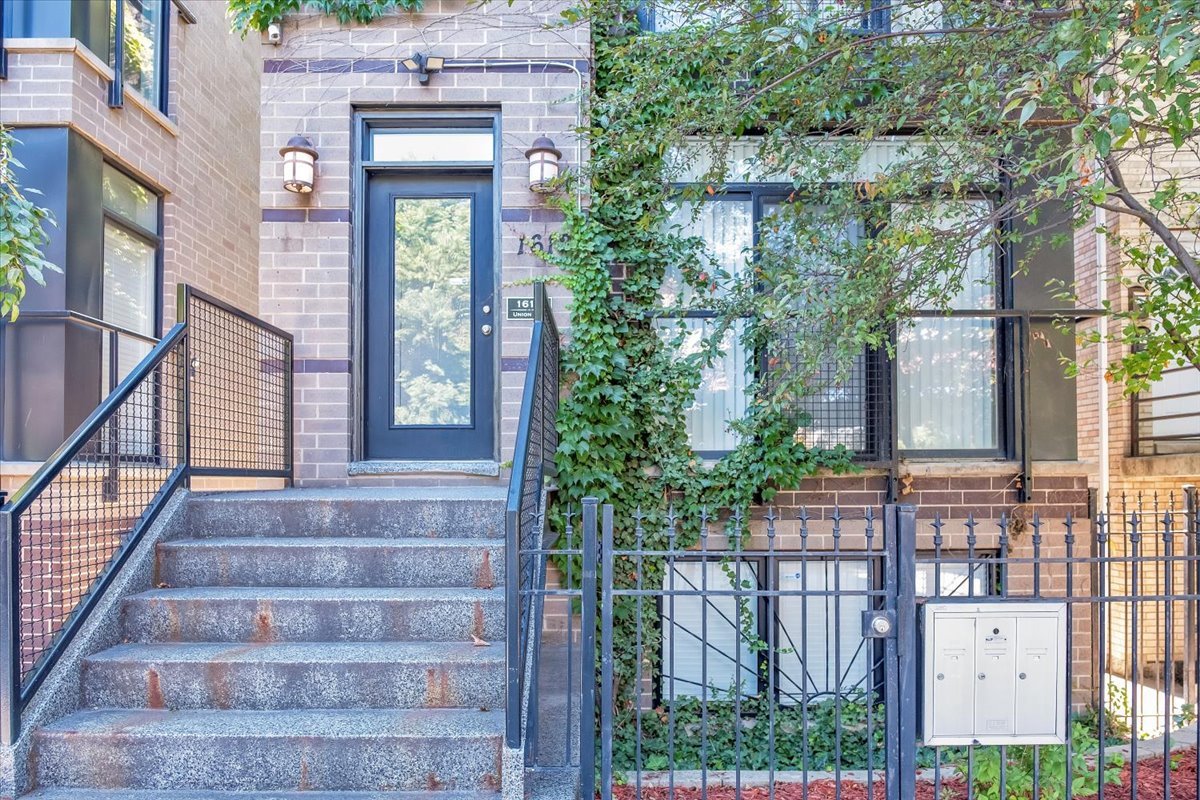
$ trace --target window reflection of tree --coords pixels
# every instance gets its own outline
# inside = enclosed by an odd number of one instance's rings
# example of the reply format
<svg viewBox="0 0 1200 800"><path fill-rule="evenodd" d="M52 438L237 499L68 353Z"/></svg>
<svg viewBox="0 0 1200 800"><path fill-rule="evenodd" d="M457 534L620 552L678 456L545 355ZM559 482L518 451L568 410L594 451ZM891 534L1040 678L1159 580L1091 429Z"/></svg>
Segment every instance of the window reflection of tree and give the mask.
<svg viewBox="0 0 1200 800"><path fill-rule="evenodd" d="M405 425L462 425L471 423L471 335L470 316L471 280L471 200L467 198L400 198L395 201L394 387L393 391L394 423Z"/></svg>
<svg viewBox="0 0 1200 800"><path fill-rule="evenodd" d="M161 36L161 3L156 0L124 0L123 41L123 67L125 84L156 105L159 84L156 68L159 43ZM115 41L116 0L110 0L109 27L110 47Z"/></svg>

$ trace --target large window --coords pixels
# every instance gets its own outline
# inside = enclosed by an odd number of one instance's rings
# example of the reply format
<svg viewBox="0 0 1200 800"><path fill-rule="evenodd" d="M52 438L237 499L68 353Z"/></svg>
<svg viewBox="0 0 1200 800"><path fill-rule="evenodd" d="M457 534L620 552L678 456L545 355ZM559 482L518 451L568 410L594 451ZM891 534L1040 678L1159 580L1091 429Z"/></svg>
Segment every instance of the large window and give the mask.
<svg viewBox="0 0 1200 800"><path fill-rule="evenodd" d="M884 351L865 351L847 365L828 357L812 367L813 355L800 346L811 332L798 328L776 330L765 354L747 353L741 343L742 326L734 327L721 343L721 355L704 373L694 404L686 412L692 448L701 456L716 457L736 447L737 441L728 424L745 414L747 387L758 370L767 385L783 383L792 370L805 369L804 392L791 399L797 438L814 447L846 446L862 460L875 461L890 457L891 425L895 425L898 448L911 456L990 456L1003 455L1001 329L994 312L999 306L999 261L989 231L983 231L972 246L963 248L962 267L947 289L953 316L930 313L903 324L898 331L895 363L889 363ZM788 200L791 188L766 184L734 185L698 206L684 203L672 218L685 234L702 238L714 268L735 276L742 276L755 248L798 252L768 222ZM683 328L683 352L697 352L713 328L712 312L691 307L681 319L662 319L658 324L668 330ZM938 223L948 228L989 217L990 201L983 199L940 204L935 208ZM829 220L829 242L856 242L870 234L860 220ZM661 293L666 307L691 297L679 271L668 270ZM812 274L835 281L834 271L814 262ZM897 390L892 404L892 382Z"/></svg>
<svg viewBox="0 0 1200 800"><path fill-rule="evenodd" d="M125 85L144 98L154 107L166 112L166 48L168 25L168 0L110 0L110 26L111 52L116 50L118 3L122 3L121 12L123 23L121 31L123 56L122 63Z"/></svg>

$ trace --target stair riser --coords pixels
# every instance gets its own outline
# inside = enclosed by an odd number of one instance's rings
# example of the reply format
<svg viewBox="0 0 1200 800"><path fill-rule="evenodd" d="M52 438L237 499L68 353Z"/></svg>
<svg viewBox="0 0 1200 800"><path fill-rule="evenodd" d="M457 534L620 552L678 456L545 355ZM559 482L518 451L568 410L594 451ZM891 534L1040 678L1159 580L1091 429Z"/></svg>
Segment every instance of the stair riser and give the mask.
<svg viewBox="0 0 1200 800"><path fill-rule="evenodd" d="M158 557L158 583L173 587L212 586L413 587L458 587L492 588L503 584L503 548L497 545L468 548L439 548L436 543L421 547L281 546L265 542L260 545L226 547L189 544L168 544L160 546Z"/></svg>
<svg viewBox="0 0 1200 800"><path fill-rule="evenodd" d="M478 601L462 600L423 600L399 601L324 599L275 600L270 602L241 599L170 600L135 597L125 601L124 628L130 641L161 642L308 642L375 641L470 641L473 635L494 642L504 637L504 606L499 598Z"/></svg>
<svg viewBox="0 0 1200 800"><path fill-rule="evenodd" d="M222 662L162 663L95 661L84 664L84 704L93 708L129 708L273 710L293 709L502 707L504 700L504 662L425 664L347 663L286 663Z"/></svg>
<svg viewBox="0 0 1200 800"><path fill-rule="evenodd" d="M415 537L494 538L504 535L504 502L497 500L462 499L351 499L319 500L298 498L231 500L227 498L196 498L186 506L186 529L192 537L219 536L362 536L388 538Z"/></svg>
<svg viewBox="0 0 1200 800"><path fill-rule="evenodd" d="M501 737L497 735L448 739L437 737L374 736L366 738L262 737L157 737L146 735L77 735L43 732L37 734L36 759L38 784L66 787L157 789L264 790L277 789L313 791L364 790L499 789Z"/></svg>

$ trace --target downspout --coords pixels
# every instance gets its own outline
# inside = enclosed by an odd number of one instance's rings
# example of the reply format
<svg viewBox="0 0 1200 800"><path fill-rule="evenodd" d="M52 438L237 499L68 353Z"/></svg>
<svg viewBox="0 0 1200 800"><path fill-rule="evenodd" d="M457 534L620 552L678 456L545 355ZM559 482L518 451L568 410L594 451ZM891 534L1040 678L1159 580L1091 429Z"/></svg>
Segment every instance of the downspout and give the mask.
<svg viewBox="0 0 1200 800"><path fill-rule="evenodd" d="M1098 453L1099 464L1097 489L1100 508L1104 508L1108 497L1110 485L1110 439L1109 388L1107 376L1109 357L1108 337L1109 333L1109 322L1107 313L1098 317L1098 341L1097 364L1099 420ZM1108 291L1107 236L1104 230L1106 223L1106 211L1102 208L1096 208L1094 227L1096 240L1095 247L1097 266L1097 297L1096 308L1104 309Z"/></svg>

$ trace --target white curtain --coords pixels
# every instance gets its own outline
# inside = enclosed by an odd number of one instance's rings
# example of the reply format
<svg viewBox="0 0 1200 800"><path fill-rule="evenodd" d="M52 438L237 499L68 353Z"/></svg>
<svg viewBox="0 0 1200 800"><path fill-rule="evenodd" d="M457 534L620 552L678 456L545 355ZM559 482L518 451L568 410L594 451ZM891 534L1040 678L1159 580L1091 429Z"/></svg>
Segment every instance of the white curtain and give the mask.
<svg viewBox="0 0 1200 800"><path fill-rule="evenodd" d="M732 450L737 445L737 438L728 428L728 424L745 416L747 403L746 393L752 370L752 360L740 341L746 326L743 322L726 333L721 343L722 355L703 371L702 381L693 404L685 412L692 449L702 452L720 452ZM721 199L701 203L698 207L690 203L681 204L671 218L671 224L681 226L685 235L703 237L712 266L735 278L743 274L753 246L753 203L748 200ZM668 267L660 292L664 306L692 303L694 293L676 267ZM713 323L703 318L693 317L682 320L686 330L681 355L696 353L712 334ZM673 335L678 320L663 319L658 326ZM714 274L718 294L729 288Z"/></svg>

